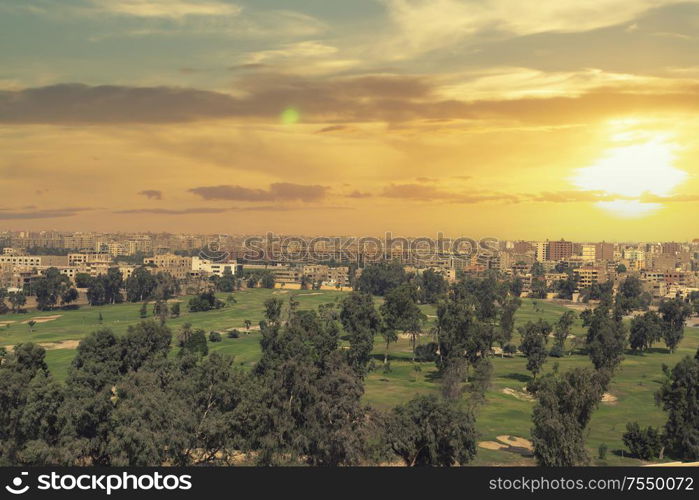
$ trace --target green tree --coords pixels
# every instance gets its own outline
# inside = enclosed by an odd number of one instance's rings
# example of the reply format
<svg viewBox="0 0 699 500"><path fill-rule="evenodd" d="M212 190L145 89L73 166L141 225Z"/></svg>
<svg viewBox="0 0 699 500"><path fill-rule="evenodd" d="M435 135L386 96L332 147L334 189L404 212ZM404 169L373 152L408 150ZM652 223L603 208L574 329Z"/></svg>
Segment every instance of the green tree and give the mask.
<svg viewBox="0 0 699 500"><path fill-rule="evenodd" d="M600 305L591 313L586 340L586 346L590 357L596 369L613 372L623 359L623 355L626 344L626 328L619 313L614 314L606 305Z"/></svg>
<svg viewBox="0 0 699 500"><path fill-rule="evenodd" d="M631 349L635 351L645 351L651 348L652 344L662 338L662 320L656 312L650 311L640 316L634 317L631 322L629 341Z"/></svg>
<svg viewBox="0 0 699 500"><path fill-rule="evenodd" d="M637 422L629 422L626 427L627 431L623 434L622 439L625 445L635 457L644 460L650 460L658 457L661 452L662 446L662 442L660 433L656 428L649 426L646 428L641 428Z"/></svg>
<svg viewBox="0 0 699 500"><path fill-rule="evenodd" d="M565 343L571 332L572 327L576 318L575 312L571 311L565 311L559 318L555 325L553 331L556 345L559 351L563 354L565 350Z"/></svg>
<svg viewBox="0 0 699 500"><path fill-rule="evenodd" d="M455 405L431 396L419 396L409 402L394 409L388 421L386 434L388 443L392 451L402 459L406 466L441 466L464 465L470 462L476 455L476 438L475 419L471 411L460 409Z"/></svg>
<svg viewBox="0 0 699 500"><path fill-rule="evenodd" d="M402 284L406 283L408 278L402 266L399 262L378 262L380 263L371 264L363 268L362 272L357 282L355 289L374 295L384 296L391 290Z"/></svg>
<svg viewBox="0 0 699 500"><path fill-rule="evenodd" d="M540 466L577 466L589 464L590 458L585 448L585 431L594 410L600 402L606 384L602 375L588 368L576 368L563 374L550 374L540 379L533 388L536 399L533 416L532 438L535 458Z"/></svg>
<svg viewBox="0 0 699 500"><path fill-rule="evenodd" d="M384 319L387 328L396 331L403 331L410 334L413 353L413 362L415 359L415 349L417 342L417 338L422 329L422 324L426 320L426 316L422 313L417 303L418 290L412 285L407 283L393 288L387 292L383 303L380 308L381 314Z"/></svg>
<svg viewBox="0 0 699 500"><path fill-rule="evenodd" d="M672 300L664 300L659 307L659 311L662 321L662 336L668 349L673 353L684 336L684 329L686 320L691 316L691 307L681 299L677 298Z"/></svg>
<svg viewBox="0 0 699 500"><path fill-rule="evenodd" d="M442 273L436 271L432 269L427 269L420 275L419 284L420 299L421 303L435 304L447 291L447 283Z"/></svg>
<svg viewBox="0 0 699 500"><path fill-rule="evenodd" d="M375 308L372 296L366 293L358 292L352 292L343 300L340 315L340 320L347 337L343 338L348 341L350 347L347 352L349 364L362 375L366 373L373 348L374 336L381 331L382 323L379 315Z"/></svg>
<svg viewBox="0 0 699 500"><path fill-rule="evenodd" d="M679 459L690 460L699 460L699 350L694 358L687 356L670 370L667 366L663 367L665 378L661 387L656 395L656 401L668 415L668 419L664 427L664 440L670 455Z"/></svg>
<svg viewBox="0 0 699 500"><path fill-rule="evenodd" d="M535 379L547 358L546 345L548 341L548 337L552 330L552 326L545 321L540 319L536 323L529 321L525 326L518 328L522 338L520 350L527 358L527 370L531 371Z"/></svg>

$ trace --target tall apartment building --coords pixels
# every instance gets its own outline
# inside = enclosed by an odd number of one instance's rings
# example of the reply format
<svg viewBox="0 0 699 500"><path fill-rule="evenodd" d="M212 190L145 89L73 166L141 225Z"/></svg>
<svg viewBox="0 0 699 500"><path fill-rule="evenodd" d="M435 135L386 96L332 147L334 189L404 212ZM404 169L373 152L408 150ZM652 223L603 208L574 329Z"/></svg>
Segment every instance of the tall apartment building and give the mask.
<svg viewBox="0 0 699 500"><path fill-rule="evenodd" d="M596 260L601 261L610 261L614 260L614 244L612 243L600 242L595 245L595 256Z"/></svg>
<svg viewBox="0 0 699 500"><path fill-rule="evenodd" d="M552 241L548 243L548 259L546 259L554 262L566 259L573 255L573 242L563 240L556 241Z"/></svg>

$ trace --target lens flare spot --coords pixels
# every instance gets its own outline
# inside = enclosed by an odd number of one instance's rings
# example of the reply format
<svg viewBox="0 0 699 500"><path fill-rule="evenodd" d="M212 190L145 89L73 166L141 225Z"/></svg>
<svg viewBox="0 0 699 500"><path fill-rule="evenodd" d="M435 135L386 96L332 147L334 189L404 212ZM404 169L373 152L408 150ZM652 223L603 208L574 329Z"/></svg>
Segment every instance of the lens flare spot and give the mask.
<svg viewBox="0 0 699 500"><path fill-rule="evenodd" d="M298 110L292 107L290 107L285 109L281 114L281 122L285 125L289 125L294 124L299 122L300 118L300 114Z"/></svg>

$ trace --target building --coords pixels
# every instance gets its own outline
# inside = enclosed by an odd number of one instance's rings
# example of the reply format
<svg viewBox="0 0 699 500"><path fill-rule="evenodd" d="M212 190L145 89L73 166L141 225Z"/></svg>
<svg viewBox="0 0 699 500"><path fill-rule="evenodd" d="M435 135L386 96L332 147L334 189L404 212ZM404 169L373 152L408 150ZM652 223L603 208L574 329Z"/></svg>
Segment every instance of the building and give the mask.
<svg viewBox="0 0 699 500"><path fill-rule="evenodd" d="M581 267L573 270L573 272L577 280L579 290L588 288L594 284L602 283L608 281L608 276L606 269L594 267Z"/></svg>
<svg viewBox="0 0 699 500"><path fill-rule="evenodd" d="M547 261L548 260L556 262L566 259L570 258L573 254L573 243L562 239L559 241L552 241L548 243Z"/></svg>
<svg viewBox="0 0 699 500"><path fill-rule="evenodd" d="M186 280L190 277L192 270L192 257L186 257L168 253L146 258L144 260L144 264L152 266L156 268L156 272L166 272L178 280Z"/></svg>

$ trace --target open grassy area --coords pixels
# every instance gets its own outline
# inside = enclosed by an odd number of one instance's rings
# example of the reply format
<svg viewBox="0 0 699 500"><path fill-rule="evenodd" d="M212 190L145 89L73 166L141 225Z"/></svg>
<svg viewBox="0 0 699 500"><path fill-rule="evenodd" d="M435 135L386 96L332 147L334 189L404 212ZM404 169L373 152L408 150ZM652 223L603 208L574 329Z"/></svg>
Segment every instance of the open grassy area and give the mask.
<svg viewBox="0 0 699 500"><path fill-rule="evenodd" d="M639 464L638 460L620 456L623 446L621 438L627 422L637 420L642 425L662 425L666 415L654 404L654 394L660 383L663 364L673 365L686 355L693 355L699 346L699 329L687 328L679 349L672 354L660 347L644 355L627 354L611 385L609 393L617 400L601 403L591 420L587 442L592 456L596 458L598 445L605 442L609 449L605 463L610 465ZM248 318L255 326L263 317L263 301L273 295L285 298L294 292L302 308L314 308L321 304L340 300L345 292L325 291L288 291L255 289L235 293L237 303L220 310L201 313L186 312L186 298L182 298L182 317L167 322L176 332L185 321L207 331L237 328L243 333L239 339L223 338L222 342L209 344L210 350L235 356L236 364L249 368L260 358L259 332L255 330L245 333L244 322ZM0 329L0 345L11 345L29 340L42 343L78 340L99 327L109 327L121 334L127 327L140 321L139 314L140 304L120 304L93 308L85 307L78 310L0 316L0 321L16 321ZM477 418L481 441L491 441L504 434L530 438L532 402L523 398L521 391L529 379L525 357L518 355L511 358L494 357L494 373L486 404L480 408ZM385 374L382 368L384 347L381 338L376 337L374 354L376 369L367 376L365 401L375 407L386 409L409 400L416 395L439 391L440 383L434 363L417 363L417 371L411 361L410 341L404 337L391 346L391 371ZM525 299L516 317L517 326L539 318L554 322L567 309L557 304ZM502 465L533 464L534 460L508 451L479 449L475 465ZM64 379L75 351L71 349L52 349L47 351L47 360L53 374L59 381ZM551 371L557 362L561 372L577 366L592 366L587 356L576 355L563 358L549 358L544 367L544 373ZM21 322L36 317L58 315L62 315L55 320L35 325L33 333ZM434 322L435 309L431 306L421 306L430 323ZM573 335L584 335L579 319L573 329ZM422 342L430 341L430 335L423 335ZM103 317L102 325L97 321L100 311ZM519 345L519 337L515 334L514 343Z"/></svg>

